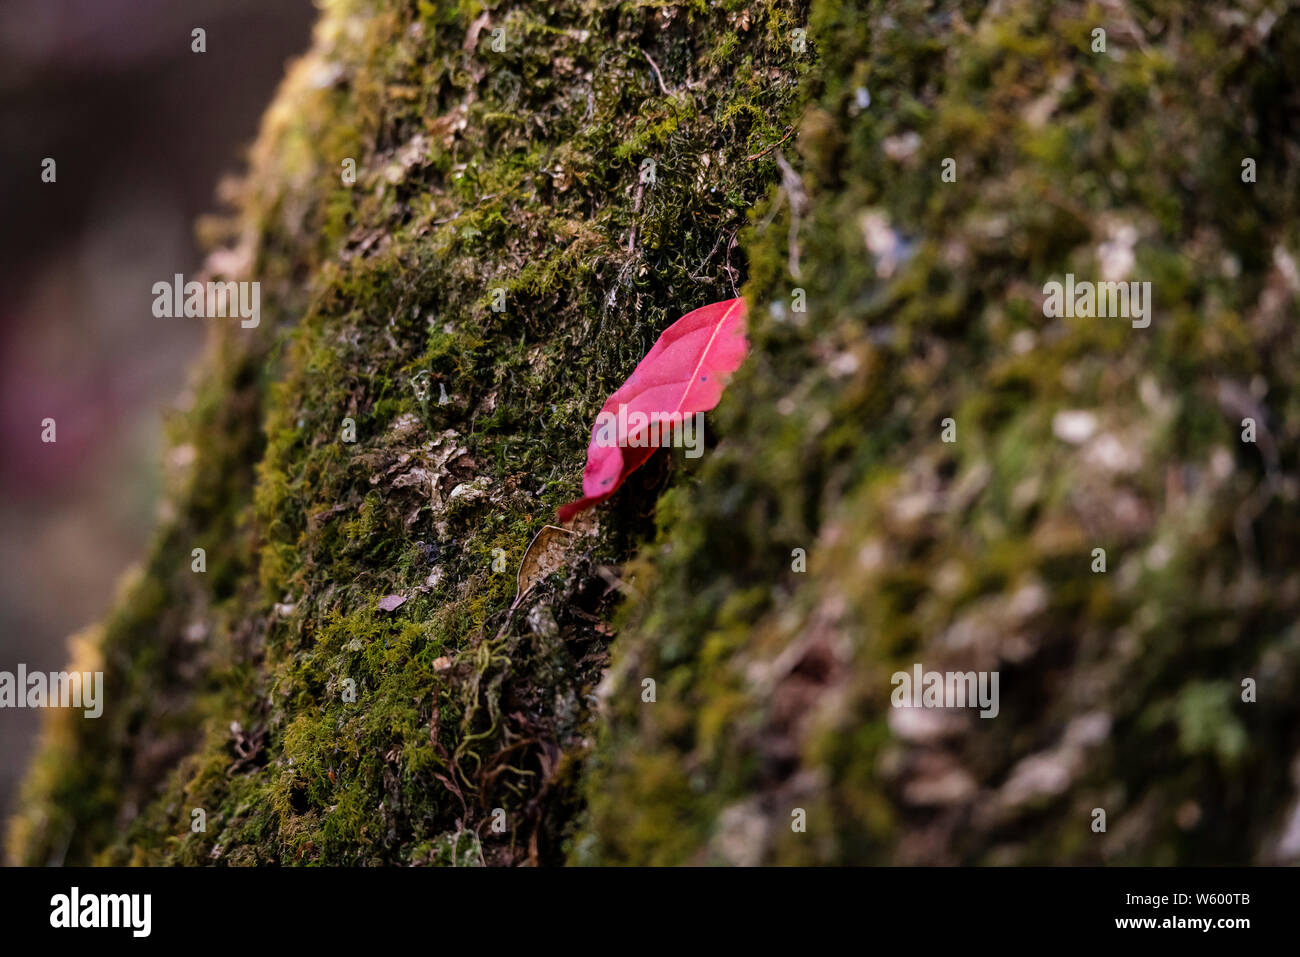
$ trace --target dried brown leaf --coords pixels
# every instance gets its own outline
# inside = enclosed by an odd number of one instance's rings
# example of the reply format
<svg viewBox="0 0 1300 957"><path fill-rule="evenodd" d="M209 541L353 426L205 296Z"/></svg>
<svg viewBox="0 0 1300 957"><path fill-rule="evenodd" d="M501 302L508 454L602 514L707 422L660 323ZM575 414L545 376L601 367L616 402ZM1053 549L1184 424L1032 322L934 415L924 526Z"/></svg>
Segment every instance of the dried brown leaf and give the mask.
<svg viewBox="0 0 1300 957"><path fill-rule="evenodd" d="M518 591L512 607L516 606L535 585L564 565L564 559L574 532L556 525L545 525L537 532L525 553L520 565L517 578Z"/></svg>
<svg viewBox="0 0 1300 957"><path fill-rule="evenodd" d="M403 596L395 594L389 594L379 601L378 606L379 610L384 611L394 611L406 602L407 598Z"/></svg>

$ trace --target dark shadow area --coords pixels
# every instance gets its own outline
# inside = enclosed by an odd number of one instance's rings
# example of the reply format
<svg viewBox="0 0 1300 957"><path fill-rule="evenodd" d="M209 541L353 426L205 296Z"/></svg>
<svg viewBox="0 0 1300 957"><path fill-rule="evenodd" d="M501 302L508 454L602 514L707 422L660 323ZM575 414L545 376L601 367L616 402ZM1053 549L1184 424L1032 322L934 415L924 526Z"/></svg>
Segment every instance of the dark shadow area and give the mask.
<svg viewBox="0 0 1300 957"><path fill-rule="evenodd" d="M309 0L8 0L0 10L0 189L5 228L0 236L0 508L0 670L58 671L67 664L66 638L104 613L118 578L140 556L153 524L160 464L161 413L176 400L203 335L203 322L153 318L151 284L197 270L201 260L194 238L195 218L217 208L216 187L223 175L240 172L244 153L288 60L306 47L314 11ZM0 710L0 819L6 814L41 722L39 711ZM50 417L58 424L55 444L41 443L41 422ZM55 159L55 182L41 182L44 159ZM205 30L205 53L192 50L195 28Z"/></svg>

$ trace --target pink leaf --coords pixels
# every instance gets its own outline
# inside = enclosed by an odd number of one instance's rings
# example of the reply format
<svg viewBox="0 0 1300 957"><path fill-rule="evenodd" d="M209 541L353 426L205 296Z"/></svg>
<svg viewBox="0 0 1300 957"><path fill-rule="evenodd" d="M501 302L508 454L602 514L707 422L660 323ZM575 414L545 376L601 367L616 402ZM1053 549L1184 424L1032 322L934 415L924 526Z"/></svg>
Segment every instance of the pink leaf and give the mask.
<svg viewBox="0 0 1300 957"><path fill-rule="evenodd" d="M669 422L715 408L729 376L741 364L747 353L744 299L738 298L705 306L690 312L667 328L630 376L606 401L593 427L583 479L584 497L561 507L558 514L562 523L609 497L635 469L642 465L668 436L667 428L652 425L656 420Z"/></svg>

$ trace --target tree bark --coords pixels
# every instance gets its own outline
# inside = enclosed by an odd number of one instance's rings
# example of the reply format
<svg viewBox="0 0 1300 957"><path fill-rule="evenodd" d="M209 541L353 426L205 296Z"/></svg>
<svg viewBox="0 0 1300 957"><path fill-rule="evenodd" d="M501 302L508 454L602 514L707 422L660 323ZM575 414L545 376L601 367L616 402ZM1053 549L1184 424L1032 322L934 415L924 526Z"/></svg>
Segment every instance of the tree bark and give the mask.
<svg viewBox="0 0 1300 957"><path fill-rule="evenodd" d="M106 671L105 715L94 722L54 712L9 837L12 856L27 863L1211 863L1294 860L1300 853L1295 781L1300 650L1296 457L1300 11L1240 2L1206 15L1172 2L1085 7L1028 3L509 4L468 16L460 3L331 4L267 114L234 215L209 224L214 275L262 283L262 325L216 327L173 441L167 508L154 548L103 625L79 643L78 666ZM592 417L671 320L739 290L750 304L751 355L710 418L703 459L662 452L564 539L522 596L517 573L534 536L577 491ZM891 707L898 673L998 673L997 715ZM1047 286L1075 280L1150 283L1149 318L1049 315Z"/></svg>

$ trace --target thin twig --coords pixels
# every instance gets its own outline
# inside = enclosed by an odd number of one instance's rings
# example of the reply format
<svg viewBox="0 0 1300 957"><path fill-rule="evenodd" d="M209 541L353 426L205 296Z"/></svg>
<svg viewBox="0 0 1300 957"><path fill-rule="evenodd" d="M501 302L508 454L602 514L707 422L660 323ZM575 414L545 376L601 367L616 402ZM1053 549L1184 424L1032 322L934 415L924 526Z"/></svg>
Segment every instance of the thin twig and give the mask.
<svg viewBox="0 0 1300 957"><path fill-rule="evenodd" d="M792 126L787 129L786 134L781 139L756 153L746 157L746 161L752 161L760 158L769 152L784 144L794 132L794 127Z"/></svg>
<svg viewBox="0 0 1300 957"><path fill-rule="evenodd" d="M665 96L671 95L664 82L662 75L658 66L654 60L644 49L640 50L649 63L658 82L659 87Z"/></svg>
<svg viewBox="0 0 1300 957"><path fill-rule="evenodd" d="M702 278L701 272L720 247L725 233L725 229L719 232L714 244L709 252L689 277L698 281Z"/></svg>
<svg viewBox="0 0 1300 957"><path fill-rule="evenodd" d="M791 275L796 281L801 280L800 259L800 248L798 240L802 216L808 206L808 200L799 175L795 172L782 153L777 152L776 161L781 172L783 188L790 206L791 214L788 236L788 268Z"/></svg>
<svg viewBox="0 0 1300 957"><path fill-rule="evenodd" d="M635 216L639 213L645 186L644 182L639 182L635 196L633 215ZM635 252L635 245L637 233L637 224L634 219L630 232L628 242L627 251L630 255Z"/></svg>
<svg viewBox="0 0 1300 957"><path fill-rule="evenodd" d="M738 228L733 233L728 245L726 255L726 269L728 277L732 287L733 296L739 296L735 281L736 270L731 265L730 260L731 250L737 246Z"/></svg>

